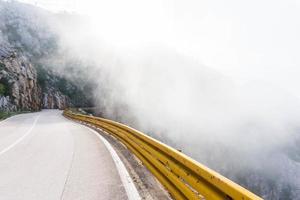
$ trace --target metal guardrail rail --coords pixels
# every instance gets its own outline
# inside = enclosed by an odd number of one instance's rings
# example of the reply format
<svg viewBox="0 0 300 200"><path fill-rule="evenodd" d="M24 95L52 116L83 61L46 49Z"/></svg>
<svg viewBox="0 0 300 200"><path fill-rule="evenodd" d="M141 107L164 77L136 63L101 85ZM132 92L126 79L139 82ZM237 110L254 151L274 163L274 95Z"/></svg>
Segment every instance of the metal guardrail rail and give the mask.
<svg viewBox="0 0 300 200"><path fill-rule="evenodd" d="M101 118L74 113L70 111L65 111L64 114L67 117L94 125L104 130L115 137L119 140L140 159L143 163L164 186L169 192L174 199L196 199L219 200L258 200L262 199L239 185L194 160L182 153L161 142L150 137L138 131L123 124L113 121Z"/></svg>

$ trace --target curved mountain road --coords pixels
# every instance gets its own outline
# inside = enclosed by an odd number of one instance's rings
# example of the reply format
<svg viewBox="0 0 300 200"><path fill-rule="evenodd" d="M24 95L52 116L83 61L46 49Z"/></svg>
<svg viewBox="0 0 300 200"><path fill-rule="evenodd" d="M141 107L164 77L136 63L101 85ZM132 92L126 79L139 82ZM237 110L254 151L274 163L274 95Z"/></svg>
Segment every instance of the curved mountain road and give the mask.
<svg viewBox="0 0 300 200"><path fill-rule="evenodd" d="M128 190L124 185L120 176L120 169L117 168L109 150L98 136L86 127L77 124L65 118L61 115L61 111L53 110L43 110L45 111L34 113L17 115L4 121L0 122L0 199L11 200L49 200L75 200L128 199Z"/></svg>

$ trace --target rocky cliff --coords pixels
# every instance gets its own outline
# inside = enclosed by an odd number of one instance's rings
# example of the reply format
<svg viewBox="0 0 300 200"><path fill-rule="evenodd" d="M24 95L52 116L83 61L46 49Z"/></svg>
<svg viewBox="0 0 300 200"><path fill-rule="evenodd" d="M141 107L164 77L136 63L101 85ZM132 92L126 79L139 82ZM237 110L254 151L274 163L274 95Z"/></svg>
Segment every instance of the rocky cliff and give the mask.
<svg viewBox="0 0 300 200"><path fill-rule="evenodd" d="M71 105L70 102L70 98L65 95L64 95L60 92L53 88L52 88L47 91L48 92L43 93L42 102L42 107L48 109L64 109L69 106Z"/></svg>
<svg viewBox="0 0 300 200"><path fill-rule="evenodd" d="M74 58L68 58L64 50L59 44L60 38L56 28L51 25L57 23L57 16L54 14L39 8L30 5L12 1L7 2L0 0L0 110L38 110L42 108L46 108L51 109L56 108L63 109L69 106L79 106L77 107L91 106L91 95L85 95L91 90L85 88L90 85L85 76L84 71L74 70ZM60 70L66 68L67 66L68 70Z"/></svg>
<svg viewBox="0 0 300 200"><path fill-rule="evenodd" d="M41 109L41 90L37 83L37 74L36 70L28 60L23 56L12 48L7 45L2 44L0 47L0 88L1 86L0 95L0 109L2 110L13 111L21 109L22 110L30 110L35 111Z"/></svg>
<svg viewBox="0 0 300 200"><path fill-rule="evenodd" d="M6 44L1 44L0 47L0 110L11 111L21 110L25 110L36 111L42 108L51 109L63 109L67 107L72 105L69 97L64 94L57 88L53 86L53 81L58 77L48 76L42 86L38 79L37 71L27 58L19 53L13 48Z"/></svg>

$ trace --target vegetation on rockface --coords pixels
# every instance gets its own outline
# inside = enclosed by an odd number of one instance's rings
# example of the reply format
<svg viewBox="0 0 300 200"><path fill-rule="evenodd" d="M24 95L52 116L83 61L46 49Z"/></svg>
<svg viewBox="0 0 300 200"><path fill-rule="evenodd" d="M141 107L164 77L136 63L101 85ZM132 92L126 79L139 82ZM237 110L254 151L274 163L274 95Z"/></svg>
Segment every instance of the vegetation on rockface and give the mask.
<svg viewBox="0 0 300 200"><path fill-rule="evenodd" d="M1 81L0 82L0 96L4 96L8 95L8 87L7 82L6 84L3 80ZM5 64L4 64L0 62L0 71L5 69Z"/></svg>
<svg viewBox="0 0 300 200"><path fill-rule="evenodd" d="M44 90L46 89L47 81L47 72L41 65L37 65L36 70L37 68L37 81L43 91Z"/></svg>
<svg viewBox="0 0 300 200"><path fill-rule="evenodd" d="M90 94L92 91L92 87L90 83L82 82L80 84L75 82L74 80L69 80L62 75L59 75L49 69L48 70L42 66L38 65L37 70L38 80L37 78L38 83L42 89L42 91L46 91L49 87L54 88L58 91L67 96L70 100L71 105L77 107L84 107L92 105L92 95Z"/></svg>
<svg viewBox="0 0 300 200"><path fill-rule="evenodd" d="M6 69L5 68L5 64L1 63L0 64L0 70Z"/></svg>
<svg viewBox="0 0 300 200"><path fill-rule="evenodd" d="M7 93L7 86L2 83L0 83L0 96L5 96Z"/></svg>
<svg viewBox="0 0 300 200"><path fill-rule="evenodd" d="M3 77L0 81L0 96L8 96L9 94L9 85L8 81L4 78ZM0 71L1 69L1 64L0 66Z"/></svg>
<svg viewBox="0 0 300 200"><path fill-rule="evenodd" d="M78 107L83 107L88 106L92 104L92 99L87 95L91 90L88 88L91 87L87 85L82 87L82 89L78 87L72 83L66 80L65 78L61 77L59 79L58 77L57 87L59 91L60 91L71 99L71 102L73 106Z"/></svg>

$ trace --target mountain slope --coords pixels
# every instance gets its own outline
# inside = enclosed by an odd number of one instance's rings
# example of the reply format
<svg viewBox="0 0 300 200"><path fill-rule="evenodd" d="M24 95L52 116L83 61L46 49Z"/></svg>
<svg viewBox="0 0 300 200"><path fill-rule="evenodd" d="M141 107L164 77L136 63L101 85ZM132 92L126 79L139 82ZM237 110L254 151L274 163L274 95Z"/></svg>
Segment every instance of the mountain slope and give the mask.
<svg viewBox="0 0 300 200"><path fill-rule="evenodd" d="M13 110L19 109L32 110L37 110L41 108L58 108L62 109L69 106L92 106L91 95L84 95L83 88L91 84L82 77L81 82L75 82L69 78L70 74L63 74L56 69L62 67L59 65L65 65L67 58L61 56L64 54L58 44L59 38L56 32L51 26L51 20L57 20L55 15L44 10L25 4L14 2L0 2L0 51L3 55L0 59L2 68L0 79L3 88L8 91L0 93L0 109Z"/></svg>

